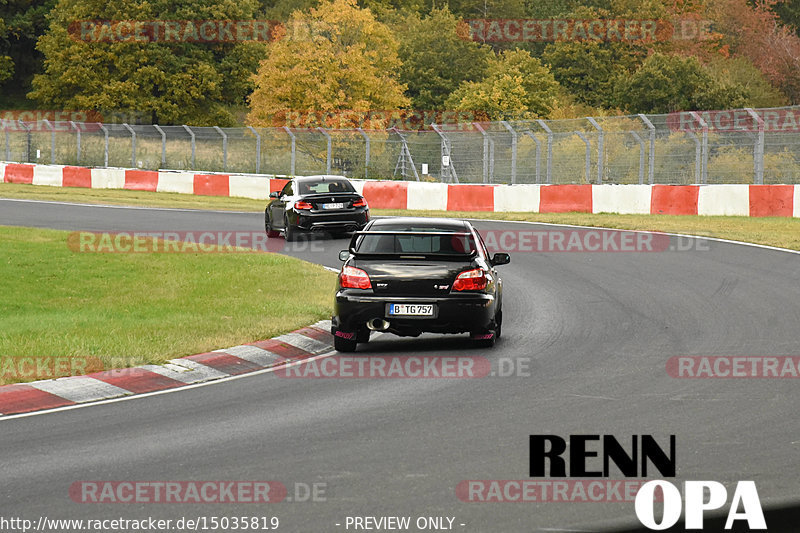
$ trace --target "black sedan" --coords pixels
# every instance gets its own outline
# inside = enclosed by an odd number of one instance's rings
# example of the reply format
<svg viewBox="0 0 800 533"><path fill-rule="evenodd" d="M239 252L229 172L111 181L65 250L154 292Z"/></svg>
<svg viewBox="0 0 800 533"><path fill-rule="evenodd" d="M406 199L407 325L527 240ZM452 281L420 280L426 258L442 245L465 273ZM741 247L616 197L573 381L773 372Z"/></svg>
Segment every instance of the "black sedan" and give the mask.
<svg viewBox="0 0 800 533"><path fill-rule="evenodd" d="M419 336L422 332L445 333L469 333L478 345L490 348L501 335L502 317L502 281L494 267L510 262L509 254L497 253L490 257L480 235L468 221L426 218L388 218L371 221L364 230L353 235L349 249L339 252L344 264L339 275L331 328L336 350L352 353L360 342L368 342L371 331L383 331L402 336Z"/></svg>
<svg viewBox="0 0 800 533"><path fill-rule="evenodd" d="M292 241L305 232L314 231L325 231L337 234L347 233L363 228L369 220L369 210L366 200L358 193L347 178L339 176L308 176L295 178L286 183L281 192L274 192L269 195L270 200L265 209L265 228L268 237L278 237L282 229L286 240Z"/></svg>

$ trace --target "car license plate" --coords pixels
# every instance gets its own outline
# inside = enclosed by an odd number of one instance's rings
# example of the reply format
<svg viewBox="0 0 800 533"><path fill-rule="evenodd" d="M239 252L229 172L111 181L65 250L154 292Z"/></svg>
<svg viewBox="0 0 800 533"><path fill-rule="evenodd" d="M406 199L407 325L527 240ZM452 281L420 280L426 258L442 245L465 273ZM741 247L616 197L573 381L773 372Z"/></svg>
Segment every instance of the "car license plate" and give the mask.
<svg viewBox="0 0 800 533"><path fill-rule="evenodd" d="M389 310L389 315L396 316L400 315L411 316L433 316L434 312L434 306L431 304L391 304Z"/></svg>
<svg viewBox="0 0 800 533"><path fill-rule="evenodd" d="M328 203L322 204L322 208L326 210L333 209L343 209L344 207L344 203L338 202L340 203Z"/></svg>

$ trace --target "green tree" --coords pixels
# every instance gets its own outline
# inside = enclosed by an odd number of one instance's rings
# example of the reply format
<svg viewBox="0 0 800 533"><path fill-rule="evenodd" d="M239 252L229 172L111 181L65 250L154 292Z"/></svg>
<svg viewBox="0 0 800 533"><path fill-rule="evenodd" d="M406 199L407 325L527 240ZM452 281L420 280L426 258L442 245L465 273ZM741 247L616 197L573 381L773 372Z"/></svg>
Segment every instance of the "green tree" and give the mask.
<svg viewBox="0 0 800 533"><path fill-rule="evenodd" d="M449 108L457 110L486 112L491 120L518 119L548 117L556 103L559 86L549 69L526 51L522 50L503 51L499 56L491 60L486 79L476 82L464 82L448 99L446 104Z"/></svg>
<svg viewBox="0 0 800 533"><path fill-rule="evenodd" d="M748 58L740 56L738 57L718 57L709 62L706 67L715 80L725 85L732 86L740 85L744 92L746 100L744 106L758 108L777 107L787 105L788 101L787 97L770 83L761 71L756 68Z"/></svg>
<svg viewBox="0 0 800 533"><path fill-rule="evenodd" d="M408 86L406 93L411 99L412 106L416 109L427 110L441 109L449 95L464 81L476 81L485 76L489 59L492 55L491 49L469 39L469 27L458 19L446 7L440 10L435 8L428 16L423 17L413 14L406 18L406 23L396 29L400 40L399 54L403 62L399 72L399 80Z"/></svg>
<svg viewBox="0 0 800 533"><path fill-rule="evenodd" d="M256 88L250 97L250 112L246 121L253 125L272 125L276 115L291 110L335 111L340 110L387 110L405 107L410 102L403 93L406 88L393 77L401 65L397 52L398 44L389 28L376 20L370 10L358 8L354 0L329 0L306 12L294 11L278 41L271 45L254 78Z"/></svg>
<svg viewBox="0 0 800 533"><path fill-rule="evenodd" d="M230 110L232 106L243 106L251 87L249 77L242 74L252 71L265 45L261 43L233 42L193 42L182 37L169 42L163 40L142 40L110 38L103 42L100 30L82 36L77 21L98 20L125 21L195 21L244 20L253 19L257 3L253 0L224 0L213 3L194 3L171 0L136 0L120 3L97 0L59 0L49 16L49 30L39 40L37 47L44 55L44 72L33 78L33 90L28 96L42 105L65 109L78 109L125 113L163 124L185 123L192 125L234 125L235 120Z"/></svg>
<svg viewBox="0 0 800 533"><path fill-rule="evenodd" d="M616 88L617 101L622 108L634 113L665 113L684 110L721 109L741 107L745 102L745 91L740 84L729 85L714 79L708 71L693 57L686 58L653 53L632 76L624 75L619 78Z"/></svg>

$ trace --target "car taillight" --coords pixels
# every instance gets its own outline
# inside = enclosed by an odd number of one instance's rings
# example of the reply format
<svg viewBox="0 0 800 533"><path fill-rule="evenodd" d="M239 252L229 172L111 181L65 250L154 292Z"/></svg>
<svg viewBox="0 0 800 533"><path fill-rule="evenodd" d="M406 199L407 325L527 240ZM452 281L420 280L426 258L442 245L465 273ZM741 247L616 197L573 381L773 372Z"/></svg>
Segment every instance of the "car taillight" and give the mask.
<svg viewBox="0 0 800 533"><path fill-rule="evenodd" d="M342 288L350 288L367 289L371 288L371 282L367 273L363 270L354 267L344 266L339 276L340 280L340 284Z"/></svg>
<svg viewBox="0 0 800 533"><path fill-rule="evenodd" d="M298 209L303 210L310 209L309 210L313 208L312 204L309 203L304 201L296 201L294 205L295 209Z"/></svg>
<svg viewBox="0 0 800 533"><path fill-rule="evenodd" d="M475 269L463 272L458 275L453 285L453 291L484 290L487 286L487 278L483 269Z"/></svg>
<svg viewBox="0 0 800 533"><path fill-rule="evenodd" d="M353 207L367 207L367 203L365 199L366 198L361 197L352 204Z"/></svg>

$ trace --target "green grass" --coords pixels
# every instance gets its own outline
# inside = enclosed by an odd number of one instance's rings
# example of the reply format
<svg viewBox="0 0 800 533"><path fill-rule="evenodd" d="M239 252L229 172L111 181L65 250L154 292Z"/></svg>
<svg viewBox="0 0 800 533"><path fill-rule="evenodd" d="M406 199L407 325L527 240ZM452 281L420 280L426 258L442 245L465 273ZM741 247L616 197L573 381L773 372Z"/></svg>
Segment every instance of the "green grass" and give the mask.
<svg viewBox="0 0 800 533"><path fill-rule="evenodd" d="M268 338L330 317L335 275L319 266L281 255L264 253L80 253L71 251L66 244L69 232L0 226L0 384L19 381L18 376L4 376L2 361L25 356L99 358L105 368L118 368L148 363L161 363L171 358L194 354Z"/></svg>

